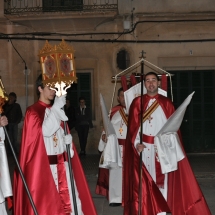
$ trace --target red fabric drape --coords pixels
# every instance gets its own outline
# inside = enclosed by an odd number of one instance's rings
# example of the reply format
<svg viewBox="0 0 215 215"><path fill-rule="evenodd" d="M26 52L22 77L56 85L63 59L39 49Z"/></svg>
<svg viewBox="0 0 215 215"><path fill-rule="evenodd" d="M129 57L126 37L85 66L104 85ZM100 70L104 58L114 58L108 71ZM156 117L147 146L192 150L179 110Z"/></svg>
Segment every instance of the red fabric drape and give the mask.
<svg viewBox="0 0 215 215"><path fill-rule="evenodd" d="M137 83L135 75L132 74L130 77L130 79L132 86L136 85Z"/></svg>
<svg viewBox="0 0 215 215"><path fill-rule="evenodd" d="M164 73L161 78L161 88L166 91L167 91L167 77Z"/></svg>
<svg viewBox="0 0 215 215"><path fill-rule="evenodd" d="M6 198L7 204L7 206L9 210L13 207L12 201L12 197L8 197Z"/></svg>
<svg viewBox="0 0 215 215"><path fill-rule="evenodd" d="M121 82L123 90L124 91L126 91L128 89L126 77L125 76L121 76Z"/></svg>

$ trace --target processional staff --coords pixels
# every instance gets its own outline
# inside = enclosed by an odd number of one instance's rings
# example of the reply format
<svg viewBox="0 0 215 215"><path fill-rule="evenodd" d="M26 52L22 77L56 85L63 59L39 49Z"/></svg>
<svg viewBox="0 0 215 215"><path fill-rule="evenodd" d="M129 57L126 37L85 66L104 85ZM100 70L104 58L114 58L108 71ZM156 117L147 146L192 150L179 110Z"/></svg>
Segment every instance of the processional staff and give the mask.
<svg viewBox="0 0 215 215"><path fill-rule="evenodd" d="M60 97L67 94L66 90L75 82L77 82L75 67L74 56L74 51L73 47L69 45L63 40L59 45L51 46L47 40L43 48L39 53L40 61L42 72L43 84L49 86L51 89L56 91L56 96ZM70 176L71 187L73 199L74 215L78 215L77 205L76 198L74 181L74 177L72 167L70 149L71 145L67 144L66 149L68 157L68 164ZM65 121L64 123L64 132L66 136L68 133L68 127Z"/></svg>
<svg viewBox="0 0 215 215"><path fill-rule="evenodd" d="M140 144L144 144L142 143L143 129L143 98L143 86L144 70L144 61L142 61L141 64L141 74L140 78L141 84L141 94L140 111ZM139 197L138 214L138 215L142 215L142 151L140 152L139 165L139 195L138 193ZM141 53L141 58L144 59L144 55L145 53L143 50Z"/></svg>
<svg viewBox="0 0 215 215"><path fill-rule="evenodd" d="M26 191L31 205L35 215L38 215L38 213L37 211L31 195L25 179L21 168L20 166L14 150L10 139L7 131L5 127L3 127L5 133L10 147L16 164L18 168L18 170L24 185ZM2 108L6 101L8 101L8 96L6 92L2 81L0 76L0 118L3 111L3 108Z"/></svg>

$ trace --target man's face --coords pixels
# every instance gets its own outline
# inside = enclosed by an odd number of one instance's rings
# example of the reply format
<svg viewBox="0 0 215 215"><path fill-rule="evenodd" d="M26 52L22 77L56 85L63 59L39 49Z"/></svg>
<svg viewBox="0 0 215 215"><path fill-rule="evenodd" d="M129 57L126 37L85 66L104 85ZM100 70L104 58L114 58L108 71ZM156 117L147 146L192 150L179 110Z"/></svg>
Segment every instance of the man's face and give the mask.
<svg viewBox="0 0 215 215"><path fill-rule="evenodd" d="M15 97L10 95L9 98L8 102L9 104L13 104L15 102L16 98Z"/></svg>
<svg viewBox="0 0 215 215"><path fill-rule="evenodd" d="M85 100L80 100L79 103L80 103L80 107L82 107L82 109L85 105Z"/></svg>
<svg viewBox="0 0 215 215"><path fill-rule="evenodd" d="M150 75L146 76L145 81L145 86L147 90L147 94L151 96L153 96L157 94L158 92L158 86L160 85L160 81L158 81L156 76L152 74L153 75Z"/></svg>
<svg viewBox="0 0 215 215"><path fill-rule="evenodd" d="M125 107L125 105L124 92L122 91L120 91L119 96L117 98L118 102L123 106Z"/></svg>
<svg viewBox="0 0 215 215"><path fill-rule="evenodd" d="M54 100L55 96L55 91L50 89L50 87L46 86L42 89L41 87L38 88L40 92L40 100L47 104L50 104L51 101Z"/></svg>

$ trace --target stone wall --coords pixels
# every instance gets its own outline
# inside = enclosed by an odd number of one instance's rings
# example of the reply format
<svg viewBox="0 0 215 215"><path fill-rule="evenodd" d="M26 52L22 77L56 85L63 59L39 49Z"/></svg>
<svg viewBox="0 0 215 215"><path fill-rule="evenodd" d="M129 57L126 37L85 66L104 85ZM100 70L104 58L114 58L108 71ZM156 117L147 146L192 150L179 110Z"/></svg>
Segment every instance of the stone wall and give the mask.
<svg viewBox="0 0 215 215"><path fill-rule="evenodd" d="M213 18L214 5L212 1L199 1L185 5L185 1L171 1L171 3L164 1L137 1L119 0L119 15L115 12L79 14L42 14L38 16L30 14L23 16L1 16L0 24L1 32L6 34L11 33L28 33L38 32L84 34L79 36L57 36L53 37L49 36L35 36L28 40L23 36L17 39L8 40L1 37L0 44L0 75L8 93L12 91L16 92L18 97L17 101L21 106L24 115L27 106L33 104L37 99L35 91L35 81L41 70L38 55L39 50L44 46L46 40L40 40L46 38L50 39L51 44L57 44L61 41L52 41L51 39L71 39L71 44L75 50L76 70L81 70L88 69L92 70L93 86L92 90L93 98L93 109L95 116L93 123L95 127L90 130L87 149L90 153L96 152L98 143L102 129L102 122L99 104L99 94L104 95L108 110L110 108L114 86L111 77L122 71L117 68L116 59L117 53L123 48L127 50L130 56L130 66L138 61L142 50L146 52L145 56L148 61L164 69L178 70L197 69L215 69L215 44L214 40L215 30ZM123 22L127 16L131 20L131 8L135 6L133 24L138 23L132 32L124 34L117 32L122 32L126 33L130 30L123 30ZM31 73L26 77L23 72L26 64ZM73 130L74 139L78 147L77 133ZM146 65L143 70L146 72L153 70ZM177 19L185 20L189 19L191 21L172 22ZM140 72L140 66L132 71L135 72ZM115 34L107 34L105 33L115 32ZM117 104L115 95L114 104ZM1 2L1 10L0 15L3 10ZM211 21L205 20L209 18L213 19ZM117 89L121 86L118 82ZM20 123L20 132L22 126ZM198 19L202 21L194 21ZM19 51L19 55L15 50Z"/></svg>

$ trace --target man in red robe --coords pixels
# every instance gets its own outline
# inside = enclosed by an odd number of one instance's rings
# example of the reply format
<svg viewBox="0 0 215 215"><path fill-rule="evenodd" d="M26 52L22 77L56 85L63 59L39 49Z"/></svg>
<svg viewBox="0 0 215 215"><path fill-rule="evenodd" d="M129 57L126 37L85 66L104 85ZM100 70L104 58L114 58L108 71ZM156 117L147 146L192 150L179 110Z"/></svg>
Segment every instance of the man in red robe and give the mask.
<svg viewBox="0 0 215 215"><path fill-rule="evenodd" d="M141 203L141 214L148 214L153 215L160 214L164 214L170 210L172 215L180 215L184 214L191 215L211 215L210 211L193 173L186 156L178 162L178 169L165 175L161 173L160 165L156 155L156 150L154 147L154 137L174 111L174 107L171 101L167 98L158 94L158 87L160 83L157 73L152 72L145 74L145 86L147 90L147 94L142 97L142 105L141 102L141 97L135 98L131 105L129 114L127 138L125 148L125 157L130 159L124 159L124 166L125 170L124 179L124 215L137 215L139 206ZM143 144L137 141L139 135L140 127L141 105L143 109L143 133L142 140ZM139 152L142 152L142 178L141 183L139 178L140 170L139 166L140 162ZM164 207L167 202L168 206Z"/></svg>
<svg viewBox="0 0 215 215"><path fill-rule="evenodd" d="M65 96L58 97L55 98L55 91L51 90L48 86L43 86L42 80L42 76L39 76L36 83L39 97L39 101L27 108L23 129L20 153L20 165L37 211L39 215L59 215L74 214L73 195L71 191L71 186L68 168L68 157L66 153L66 144L70 144L73 146L70 148L72 160L71 159L74 178L75 198L76 198L78 215L97 215L91 196L78 155L72 143L71 134L65 135L62 126L62 121L66 121L67 118L64 112L61 108L65 105ZM14 174L13 190L14 194L14 215L33 215L34 213L19 174L16 170ZM55 100L53 105L51 105L54 98Z"/></svg>

